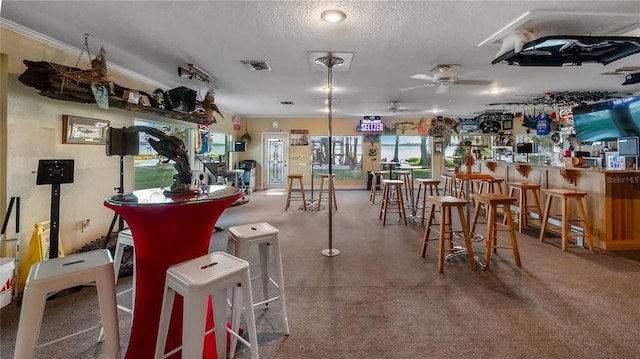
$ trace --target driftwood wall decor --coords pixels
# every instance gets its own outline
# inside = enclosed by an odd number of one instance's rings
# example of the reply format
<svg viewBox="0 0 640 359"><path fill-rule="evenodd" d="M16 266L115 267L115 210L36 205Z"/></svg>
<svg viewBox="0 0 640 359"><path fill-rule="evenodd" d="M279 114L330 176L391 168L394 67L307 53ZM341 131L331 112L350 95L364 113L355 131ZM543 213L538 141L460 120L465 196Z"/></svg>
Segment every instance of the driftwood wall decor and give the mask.
<svg viewBox="0 0 640 359"><path fill-rule="evenodd" d="M214 102L213 91L208 92L202 101L197 101L197 92L182 86L165 92L159 89L152 94L137 90L129 89L109 81L105 81L106 65L104 58L104 50L98 55L92 62L92 70L86 70L44 61L37 62L25 60L22 62L28 67L18 78L24 85L38 89L40 95L59 100L83 103L97 103L94 94L97 88L105 90L108 94L108 106L136 112L147 113L183 121L200 124L207 124L216 123L215 114L223 117Z"/></svg>

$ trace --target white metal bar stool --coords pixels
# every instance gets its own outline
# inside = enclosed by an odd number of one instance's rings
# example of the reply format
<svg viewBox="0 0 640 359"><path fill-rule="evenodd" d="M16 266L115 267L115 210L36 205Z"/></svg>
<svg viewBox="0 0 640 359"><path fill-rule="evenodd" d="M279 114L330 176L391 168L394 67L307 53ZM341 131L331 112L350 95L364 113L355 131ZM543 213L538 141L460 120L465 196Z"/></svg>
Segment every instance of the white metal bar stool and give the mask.
<svg viewBox="0 0 640 359"><path fill-rule="evenodd" d="M59 258L55 258L36 263L31 267L24 290L14 354L14 358L32 358L36 349L40 347L101 327L99 325L41 345L37 344L48 294L77 286L95 282L102 322L106 335L106 345L109 358L121 358L117 309L113 262L110 252L106 248Z"/></svg>
<svg viewBox="0 0 640 359"><path fill-rule="evenodd" d="M121 266L125 248L129 246L133 247L134 245L132 234L130 229L127 228L119 232L117 238L117 242L115 247L114 262L114 272L115 282L117 286ZM132 315L133 315L133 311L135 302L135 287L136 283L135 276L135 254L133 257L133 276L132 287L115 294L118 296L130 292L132 293L131 308L128 308L118 303L117 308ZM102 328L99 337L97 341L102 342L104 338L104 328Z"/></svg>
<svg viewBox="0 0 640 359"><path fill-rule="evenodd" d="M245 340L237 334L240 318L241 308L253 308L249 265L246 261L223 252L215 252L169 267L167 271L158 334L155 351L155 359L165 358L177 352L182 350L182 358L202 358L204 346L205 329L209 297L213 295L214 326L217 354L217 358L225 358L227 332L240 341L250 349L252 359L258 359L257 338L255 324L255 318L253 310L245 310L249 341ZM176 293L183 297L183 313L182 346L164 354L164 351L174 299ZM232 329L227 328L227 288L233 288L232 323ZM229 358L233 358L234 350L229 350ZM237 286L241 287L241 291L235 291Z"/></svg>
<svg viewBox="0 0 640 359"><path fill-rule="evenodd" d="M133 237L130 229L126 228L118 233L117 242L115 250L114 261L114 270L115 280L117 284L125 248L128 246L132 247L134 246ZM133 311L135 302L135 287L136 283L135 270L135 254L133 257L133 281L131 289L126 290L116 294L120 295L130 291L132 292L132 304L130 309L125 307L121 305L118 305L118 309L120 309L133 315Z"/></svg>
<svg viewBox="0 0 640 359"><path fill-rule="evenodd" d="M265 222L229 227L229 231L227 252L243 259L248 260L250 247L254 245L259 245L260 276L251 279L261 279L263 291L263 300L259 302L254 302L254 307L264 304L267 310L269 302L280 300L283 321L286 336L290 334L286 309L285 292L284 288L281 252L279 241L279 230ZM269 246L273 247L273 255L275 270L275 280L268 275ZM270 297L268 291L270 281L277 288L277 295Z"/></svg>

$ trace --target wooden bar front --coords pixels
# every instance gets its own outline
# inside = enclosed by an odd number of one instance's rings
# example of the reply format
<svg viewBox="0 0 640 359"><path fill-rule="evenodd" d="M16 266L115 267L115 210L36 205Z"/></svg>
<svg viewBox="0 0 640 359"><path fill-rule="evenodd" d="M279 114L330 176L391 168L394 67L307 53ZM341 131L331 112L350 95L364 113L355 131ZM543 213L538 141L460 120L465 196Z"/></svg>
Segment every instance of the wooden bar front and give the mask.
<svg viewBox="0 0 640 359"><path fill-rule="evenodd" d="M540 184L543 189L552 188L561 188L588 192L586 203L586 209L590 219L595 246L605 250L625 250L640 249L640 181L640 171L630 170L623 171L592 168L575 168L533 164L477 160L473 170L490 174L498 178L504 178L504 193L508 193L506 185L510 182L526 182ZM560 212L560 201L554 201L551 211L556 214ZM578 209L571 205L570 211L571 217L577 217ZM544 204L545 198L541 198Z"/></svg>

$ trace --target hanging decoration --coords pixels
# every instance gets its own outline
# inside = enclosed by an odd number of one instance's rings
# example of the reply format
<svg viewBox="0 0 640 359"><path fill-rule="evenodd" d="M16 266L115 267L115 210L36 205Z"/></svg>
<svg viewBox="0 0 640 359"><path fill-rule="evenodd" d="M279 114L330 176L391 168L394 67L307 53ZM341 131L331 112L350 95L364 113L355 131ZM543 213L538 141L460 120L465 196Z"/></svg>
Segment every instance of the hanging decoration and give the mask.
<svg viewBox="0 0 640 359"><path fill-rule="evenodd" d="M198 130L196 136L195 153L200 155L205 154L209 152L209 146L210 130L208 125L198 125Z"/></svg>
<svg viewBox="0 0 640 359"><path fill-rule="evenodd" d="M245 123L245 132L240 138L241 141L246 141L248 145L251 141L251 137L249 133L248 132L248 123Z"/></svg>

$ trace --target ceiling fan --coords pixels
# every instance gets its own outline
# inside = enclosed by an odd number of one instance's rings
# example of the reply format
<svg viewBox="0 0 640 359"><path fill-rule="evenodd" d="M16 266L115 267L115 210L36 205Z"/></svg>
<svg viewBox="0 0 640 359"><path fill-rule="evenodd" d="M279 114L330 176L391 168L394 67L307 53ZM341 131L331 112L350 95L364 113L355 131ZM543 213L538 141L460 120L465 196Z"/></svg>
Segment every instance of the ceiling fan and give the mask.
<svg viewBox="0 0 640 359"><path fill-rule="evenodd" d="M400 101L389 101L388 105L386 109L386 112L395 114L401 112L419 112L423 110L419 109L415 109L399 105ZM381 109L380 109L380 111L385 111Z"/></svg>
<svg viewBox="0 0 640 359"><path fill-rule="evenodd" d="M429 71L435 74L431 75L423 74L418 74L411 76L411 78L429 81L431 83L412 87L399 89L402 91L407 91L419 88L426 87L439 86L438 92L443 92L447 91L450 85L469 85L486 86L492 84L494 81L484 80L463 80L459 78L457 72L454 71L462 65L456 64L439 64Z"/></svg>

